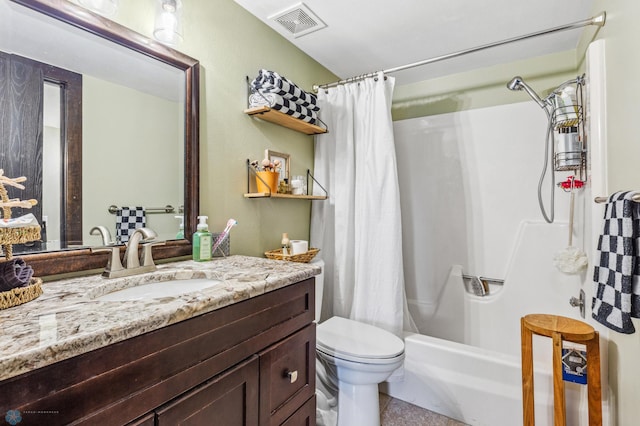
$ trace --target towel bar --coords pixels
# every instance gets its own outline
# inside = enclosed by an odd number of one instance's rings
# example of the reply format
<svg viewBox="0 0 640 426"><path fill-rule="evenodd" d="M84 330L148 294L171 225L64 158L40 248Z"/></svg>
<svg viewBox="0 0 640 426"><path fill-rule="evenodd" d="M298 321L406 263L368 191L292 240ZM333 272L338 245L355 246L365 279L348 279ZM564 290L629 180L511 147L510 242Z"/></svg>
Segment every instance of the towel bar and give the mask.
<svg viewBox="0 0 640 426"><path fill-rule="evenodd" d="M594 200L594 202L599 203L605 203L608 201L608 197L595 197ZM632 198L632 200L636 202L640 202L640 193L635 195Z"/></svg>
<svg viewBox="0 0 640 426"><path fill-rule="evenodd" d="M145 208L145 213L173 213L175 212L175 208L171 205L167 205L164 207L153 207ZM109 213L114 214L116 214L119 208L115 205L111 205L108 209Z"/></svg>

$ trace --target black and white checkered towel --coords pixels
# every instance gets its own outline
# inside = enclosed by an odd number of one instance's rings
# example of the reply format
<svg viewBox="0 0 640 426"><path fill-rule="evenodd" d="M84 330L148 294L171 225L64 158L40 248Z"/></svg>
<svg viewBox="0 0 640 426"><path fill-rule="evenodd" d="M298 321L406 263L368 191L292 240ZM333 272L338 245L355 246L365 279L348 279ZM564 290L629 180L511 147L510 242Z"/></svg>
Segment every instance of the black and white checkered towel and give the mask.
<svg viewBox="0 0 640 426"><path fill-rule="evenodd" d="M294 83L275 72L264 69L260 69L257 77L251 83L252 88L263 93L275 93L290 101L316 112L320 110L317 104L317 100L316 96L301 89Z"/></svg>
<svg viewBox="0 0 640 426"><path fill-rule="evenodd" d="M249 99L249 106L254 107L266 105L273 109L308 123L314 124L318 121L316 112L288 100L279 95L272 93L253 93Z"/></svg>
<svg viewBox="0 0 640 426"><path fill-rule="evenodd" d="M126 243L136 228L146 227L146 217L144 207L122 207L117 209L116 216L116 241L119 243Z"/></svg>
<svg viewBox="0 0 640 426"><path fill-rule="evenodd" d="M632 198L637 192L618 192L610 196L605 208L603 230L598 243L598 250L600 254L599 266L594 267L594 295L592 305L592 315L595 320L616 331L628 334L636 332L631 319L640 317L640 245L640 220L639 203L634 202Z"/></svg>

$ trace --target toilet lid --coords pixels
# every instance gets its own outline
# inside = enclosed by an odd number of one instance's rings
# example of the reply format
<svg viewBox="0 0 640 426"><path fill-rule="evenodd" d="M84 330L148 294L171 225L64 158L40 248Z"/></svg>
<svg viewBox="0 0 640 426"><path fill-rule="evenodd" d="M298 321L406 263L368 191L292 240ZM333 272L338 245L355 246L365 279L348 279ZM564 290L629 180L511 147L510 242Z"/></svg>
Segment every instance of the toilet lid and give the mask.
<svg viewBox="0 0 640 426"><path fill-rule="evenodd" d="M318 349L325 353L342 358L350 359L355 358L376 360L394 358L404 353L404 342L399 338L386 330L367 324L339 317L333 317L317 326L316 340Z"/></svg>

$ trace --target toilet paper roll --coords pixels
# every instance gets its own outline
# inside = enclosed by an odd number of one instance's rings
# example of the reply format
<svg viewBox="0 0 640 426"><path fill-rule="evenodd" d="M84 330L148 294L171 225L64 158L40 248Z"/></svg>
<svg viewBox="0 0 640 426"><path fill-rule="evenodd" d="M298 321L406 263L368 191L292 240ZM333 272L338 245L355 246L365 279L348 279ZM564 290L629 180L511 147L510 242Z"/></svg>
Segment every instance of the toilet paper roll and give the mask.
<svg viewBox="0 0 640 426"><path fill-rule="evenodd" d="M291 240L290 242L292 253L293 255L305 253L308 251L308 241L304 240Z"/></svg>

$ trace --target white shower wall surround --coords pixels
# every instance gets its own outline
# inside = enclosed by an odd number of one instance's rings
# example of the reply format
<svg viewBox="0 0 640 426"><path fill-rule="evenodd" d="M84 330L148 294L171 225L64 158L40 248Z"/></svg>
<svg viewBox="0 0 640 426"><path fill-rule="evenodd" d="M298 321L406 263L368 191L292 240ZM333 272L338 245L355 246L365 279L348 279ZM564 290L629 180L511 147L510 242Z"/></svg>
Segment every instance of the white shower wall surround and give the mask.
<svg viewBox="0 0 640 426"><path fill-rule="evenodd" d="M421 318L430 317L438 305L438 299L452 264L463 265L464 273L500 279L504 278L520 224L524 221L543 221L537 201L537 186L544 156L544 145L547 120L543 111L533 101L394 122L402 210L404 267L407 293L414 317L421 332L431 334L430 322L421 324ZM559 222L567 222L570 195L556 188L556 216ZM583 224L584 194L578 194L576 204L576 229ZM577 232L575 244L581 244L583 232ZM569 172L556 174L558 182L568 176ZM543 192L543 199L548 200L548 193Z"/></svg>
<svg viewBox="0 0 640 426"><path fill-rule="evenodd" d="M409 334L406 339L405 381L383 385L391 395L473 425L509 426L520 423L522 418L520 359L520 317L530 313L549 313L580 319L578 308L569 307L568 298L578 295L584 276L563 274L553 266L553 255L568 245L569 194L556 188L556 224L547 224L540 215L537 199L537 186L544 155L544 140L547 123L545 113L533 101L394 122L402 210L404 271L410 310L421 334ZM534 339L536 406L536 425L552 425L551 345L549 339ZM572 424L581 424L586 412L586 392L578 385L568 384L567 389L567 412ZM479 297L464 292L462 273L506 280L504 286L491 287L489 296ZM584 211L592 197L587 188L577 195L573 244L582 248L586 220ZM557 181L565 180L567 173L557 173Z"/></svg>

